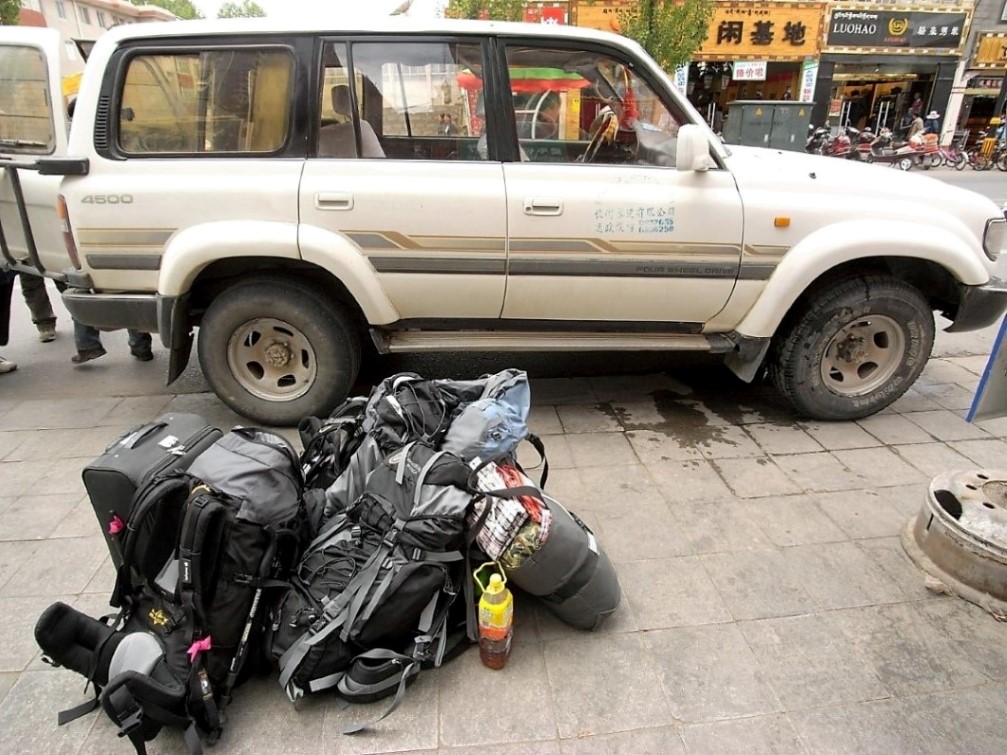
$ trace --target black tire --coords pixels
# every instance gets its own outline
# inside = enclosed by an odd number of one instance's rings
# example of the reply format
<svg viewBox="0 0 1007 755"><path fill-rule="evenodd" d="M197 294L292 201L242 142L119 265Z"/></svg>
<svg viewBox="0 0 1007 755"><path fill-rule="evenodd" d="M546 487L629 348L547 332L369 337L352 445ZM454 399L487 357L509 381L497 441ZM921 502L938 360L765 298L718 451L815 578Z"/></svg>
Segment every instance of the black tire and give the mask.
<svg viewBox="0 0 1007 755"><path fill-rule="evenodd" d="M213 391L234 411L263 425L294 426L305 416L326 416L348 393L358 373L360 362L360 344L357 331L343 307L312 285L303 281L279 277L250 279L233 286L215 298L203 318L198 335L198 353L203 372Z"/></svg>
<svg viewBox="0 0 1007 755"><path fill-rule="evenodd" d="M901 280L879 275L851 279L820 289L807 300L801 309L789 316L774 338L768 365L774 384L801 414L819 420L852 420L874 414L897 400L917 379L931 354L935 329L933 311L918 290Z"/></svg>

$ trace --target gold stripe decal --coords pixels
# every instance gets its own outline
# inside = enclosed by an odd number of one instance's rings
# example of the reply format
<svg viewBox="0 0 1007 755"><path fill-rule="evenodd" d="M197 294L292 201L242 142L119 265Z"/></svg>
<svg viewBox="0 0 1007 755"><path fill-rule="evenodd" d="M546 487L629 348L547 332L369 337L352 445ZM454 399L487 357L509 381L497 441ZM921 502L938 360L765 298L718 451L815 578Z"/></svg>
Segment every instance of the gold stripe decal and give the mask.
<svg viewBox="0 0 1007 755"><path fill-rule="evenodd" d="M153 247L163 248L176 229L153 229L131 228L116 229L110 228L83 228L78 231L78 245L82 247L107 247L120 248Z"/></svg>

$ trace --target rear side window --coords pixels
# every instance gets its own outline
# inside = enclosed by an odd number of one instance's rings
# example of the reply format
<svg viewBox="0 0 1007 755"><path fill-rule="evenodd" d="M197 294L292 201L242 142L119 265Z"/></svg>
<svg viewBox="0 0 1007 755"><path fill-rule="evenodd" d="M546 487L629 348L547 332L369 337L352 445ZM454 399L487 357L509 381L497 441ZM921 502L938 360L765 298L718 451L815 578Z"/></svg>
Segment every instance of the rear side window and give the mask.
<svg viewBox="0 0 1007 755"><path fill-rule="evenodd" d="M48 72L44 54L37 48L25 46L0 46L0 148L6 152L34 154L49 154L55 150L55 139L52 108L49 92Z"/></svg>
<svg viewBox="0 0 1007 755"><path fill-rule="evenodd" d="M216 154L269 153L281 149L288 137L292 96L294 61L287 49L231 50L194 51L134 55L128 62L117 116L119 149L128 154Z"/></svg>

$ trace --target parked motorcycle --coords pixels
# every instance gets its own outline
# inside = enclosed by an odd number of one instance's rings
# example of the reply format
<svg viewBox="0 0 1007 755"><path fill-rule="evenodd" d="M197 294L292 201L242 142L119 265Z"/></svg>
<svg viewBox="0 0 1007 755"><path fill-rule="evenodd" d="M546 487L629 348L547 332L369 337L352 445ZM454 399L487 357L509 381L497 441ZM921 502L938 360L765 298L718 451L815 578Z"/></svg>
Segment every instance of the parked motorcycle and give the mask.
<svg viewBox="0 0 1007 755"><path fill-rule="evenodd" d="M824 126L815 126L809 123L808 130L808 136L806 142L806 152L813 154L823 154L824 145L829 140L830 130Z"/></svg>
<svg viewBox="0 0 1007 755"><path fill-rule="evenodd" d="M850 151L849 158L855 160L867 162L872 150L872 145L877 137L876 134L868 129L859 130L851 126L847 126L846 131L852 142L852 147Z"/></svg>
<svg viewBox="0 0 1007 755"><path fill-rule="evenodd" d="M877 163L886 163L897 166L904 171L911 170L916 164L925 168L929 167L929 160L931 156L939 151L936 135L926 135L933 138L923 137L900 143L895 143L891 129L884 127L871 144L871 149L868 155L868 162Z"/></svg>

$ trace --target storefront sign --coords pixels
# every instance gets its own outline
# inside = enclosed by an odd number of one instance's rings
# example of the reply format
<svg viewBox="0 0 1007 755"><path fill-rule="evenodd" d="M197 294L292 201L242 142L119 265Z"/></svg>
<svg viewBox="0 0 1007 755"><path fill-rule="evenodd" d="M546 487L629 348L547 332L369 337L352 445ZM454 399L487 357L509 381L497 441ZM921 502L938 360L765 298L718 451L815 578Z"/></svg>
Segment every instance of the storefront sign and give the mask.
<svg viewBox="0 0 1007 755"><path fill-rule="evenodd" d="M825 4L813 2L721 2L716 5L706 38L693 59L705 61L742 60L761 60L776 61L801 60L819 53Z"/></svg>
<svg viewBox="0 0 1007 755"><path fill-rule="evenodd" d="M740 61L733 64L733 79L736 81L765 81L766 77L768 61Z"/></svg>
<svg viewBox="0 0 1007 755"><path fill-rule="evenodd" d="M627 9L633 4L632 0L598 0L589 4L582 0L576 4L576 25L610 32L619 32L620 28L618 15L620 11Z"/></svg>
<svg viewBox="0 0 1007 755"><path fill-rule="evenodd" d="M674 84L679 91L683 93L687 93L688 82L689 64L685 64L676 68L674 78Z"/></svg>
<svg viewBox="0 0 1007 755"><path fill-rule="evenodd" d="M885 10L881 11L844 8L837 8L832 11L826 42L827 47L909 48L915 51L933 50L938 51L956 50L960 45L966 33L967 13Z"/></svg>
<svg viewBox="0 0 1007 755"><path fill-rule="evenodd" d="M524 11L524 21L528 23L536 23L562 25L567 24L566 9L562 7L527 6Z"/></svg>
<svg viewBox="0 0 1007 755"><path fill-rule="evenodd" d="M806 60L802 65L801 74L800 101L809 102L813 101L815 86L819 68L819 64L817 60Z"/></svg>
<svg viewBox="0 0 1007 755"><path fill-rule="evenodd" d="M986 32L979 35L977 47L972 67L979 68L995 68L1002 69L1007 68L1007 33Z"/></svg>

